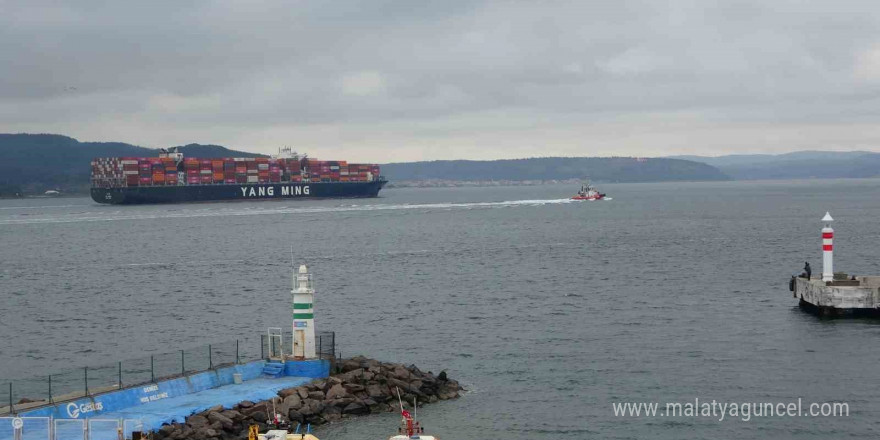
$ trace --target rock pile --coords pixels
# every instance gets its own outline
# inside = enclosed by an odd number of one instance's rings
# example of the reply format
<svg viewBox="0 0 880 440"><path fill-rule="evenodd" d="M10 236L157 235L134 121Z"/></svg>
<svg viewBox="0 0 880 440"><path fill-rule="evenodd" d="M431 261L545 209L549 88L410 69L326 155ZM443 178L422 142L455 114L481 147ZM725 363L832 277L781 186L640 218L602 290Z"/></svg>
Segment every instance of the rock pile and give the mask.
<svg viewBox="0 0 880 440"><path fill-rule="evenodd" d="M419 403L431 403L458 397L463 389L458 382L447 378L445 371L436 376L430 372L424 373L413 365L407 367L401 364L385 363L359 356L343 361L336 366L337 373L325 379L320 379L298 387L281 390L275 400L275 410L289 419L294 427L297 423L318 425L357 415L398 410L397 388L406 404L417 398ZM185 422L166 425L154 434L156 439L184 440L237 439L247 438L249 425L257 424L264 433L266 429L266 422L272 415L273 401L252 402L244 401L229 409L218 406L188 417Z"/></svg>

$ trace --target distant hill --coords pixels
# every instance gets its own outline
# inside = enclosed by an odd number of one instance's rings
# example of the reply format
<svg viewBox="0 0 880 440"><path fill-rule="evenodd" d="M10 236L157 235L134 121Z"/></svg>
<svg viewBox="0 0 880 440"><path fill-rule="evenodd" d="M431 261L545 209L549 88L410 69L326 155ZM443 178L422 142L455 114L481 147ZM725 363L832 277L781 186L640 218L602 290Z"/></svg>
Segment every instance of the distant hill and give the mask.
<svg viewBox="0 0 880 440"><path fill-rule="evenodd" d="M85 192L89 186L90 162L94 157L115 157L119 156L156 157L158 150L117 142L82 142L70 137L51 134L0 134L0 196L6 196L16 192L41 193L48 189L59 188L66 192ZM216 145L189 144L179 147L186 157L255 157L263 155L231 150Z"/></svg>
<svg viewBox="0 0 880 440"><path fill-rule="evenodd" d="M728 180L730 179L716 168L703 163L677 159L659 158L638 159L621 157L601 158L577 157L550 157L507 160L477 161L461 160L382 164L382 174L395 181L439 180L460 181L528 181L579 179L590 179L597 182L635 182Z"/></svg>
<svg viewBox="0 0 880 440"><path fill-rule="evenodd" d="M704 163L716 167L726 174L738 180L779 179L824 178L859 178L880 177L880 153L862 151L844 152L812 151L802 151L776 155L732 155L713 157L691 156L675 156L671 158L690 160Z"/></svg>
<svg viewBox="0 0 880 440"><path fill-rule="evenodd" d="M619 157L605 158L573 158L552 157L509 160L475 161L462 160L383 164L383 174L393 181L435 180L454 181L532 181L578 179L591 179L598 182L638 182L726 180L730 178L710 165L681 159L659 158L640 159ZM70 137L51 134L0 134L0 196L8 196L17 192L33 194L57 188L65 192L87 192L89 185L90 161L96 157L156 157L158 150L119 142L82 142ZM186 157L266 157L263 155L232 150L219 145L188 144L179 147Z"/></svg>

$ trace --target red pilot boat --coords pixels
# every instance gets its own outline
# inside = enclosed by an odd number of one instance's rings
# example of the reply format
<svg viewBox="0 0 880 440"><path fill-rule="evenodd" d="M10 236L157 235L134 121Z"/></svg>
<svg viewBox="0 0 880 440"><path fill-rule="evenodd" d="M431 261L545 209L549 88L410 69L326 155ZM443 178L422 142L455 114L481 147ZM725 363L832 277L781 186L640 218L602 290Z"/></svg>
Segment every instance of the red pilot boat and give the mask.
<svg viewBox="0 0 880 440"><path fill-rule="evenodd" d="M414 417L407 410L403 409L403 404L399 389L397 391L400 405L402 418L400 427L398 429L398 434L389 438L389 440L439 440L439 438L435 436L425 434L424 427L421 426L416 417ZM414 411L417 411L417 404L414 399L413 406Z"/></svg>
<svg viewBox="0 0 880 440"><path fill-rule="evenodd" d="M600 192L594 187L588 183L587 184L583 184L581 188L575 196L571 197L571 200L585 200L589 201L596 200L602 200L606 199L606 194Z"/></svg>

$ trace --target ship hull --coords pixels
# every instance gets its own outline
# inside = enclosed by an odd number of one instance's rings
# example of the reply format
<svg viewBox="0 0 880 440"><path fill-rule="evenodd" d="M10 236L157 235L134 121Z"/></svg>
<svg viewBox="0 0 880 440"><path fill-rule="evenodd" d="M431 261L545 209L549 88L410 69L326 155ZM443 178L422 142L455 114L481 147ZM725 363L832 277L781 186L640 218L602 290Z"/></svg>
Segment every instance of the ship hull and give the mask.
<svg viewBox="0 0 880 440"><path fill-rule="evenodd" d="M167 186L153 186L110 188L91 188L91 196L94 201L105 204L150 204L250 200L271 200L317 198L355 198L376 197L387 181L379 180L370 182L337 182L233 184Z"/></svg>

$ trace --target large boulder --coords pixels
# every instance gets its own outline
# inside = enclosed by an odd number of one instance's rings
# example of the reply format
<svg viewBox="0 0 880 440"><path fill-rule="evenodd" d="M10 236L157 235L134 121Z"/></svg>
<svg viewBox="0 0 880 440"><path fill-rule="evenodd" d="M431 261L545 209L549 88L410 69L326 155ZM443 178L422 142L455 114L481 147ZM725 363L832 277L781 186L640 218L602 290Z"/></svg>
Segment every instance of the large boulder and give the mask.
<svg viewBox="0 0 880 440"><path fill-rule="evenodd" d="M325 397L327 400L331 400L344 397L349 394L347 388L340 384L336 384L330 388Z"/></svg>
<svg viewBox="0 0 880 440"><path fill-rule="evenodd" d="M180 440L189 439L193 437L195 433L194 429L187 425L183 425L180 430L176 430L174 434L171 438L175 440Z"/></svg>
<svg viewBox="0 0 880 440"><path fill-rule="evenodd" d="M241 421L244 417L241 413L235 410L227 410L221 413L221 414L226 417L234 421Z"/></svg>
<svg viewBox="0 0 880 440"><path fill-rule="evenodd" d="M305 387L298 387L297 390L298 393L302 400L308 398L309 392L307 388Z"/></svg>
<svg viewBox="0 0 880 440"><path fill-rule="evenodd" d="M285 389L283 389L277 393L283 399L291 395L298 394L298 392L297 388L289 388Z"/></svg>
<svg viewBox="0 0 880 440"><path fill-rule="evenodd" d="M324 405L321 401L309 400L304 402L302 407L298 410L302 415L307 417L313 415L320 414L324 409Z"/></svg>
<svg viewBox="0 0 880 440"><path fill-rule="evenodd" d="M159 436L163 437L164 438L171 437L172 435L175 431L180 429L178 425L174 425L166 424L161 427L158 432Z"/></svg>
<svg viewBox="0 0 880 440"><path fill-rule="evenodd" d="M346 372L338 376L340 378L344 381L349 382L355 381L359 382L364 374L364 369L358 368L353 370Z"/></svg>
<svg viewBox="0 0 880 440"><path fill-rule="evenodd" d="M208 420L215 423L219 423L223 430L231 430L234 424L233 420L217 412L210 412L208 415Z"/></svg>
<svg viewBox="0 0 880 440"><path fill-rule="evenodd" d="M397 366L391 371L391 375L396 378L402 380L409 380L412 376L411 372L402 366Z"/></svg>
<svg viewBox="0 0 880 440"><path fill-rule="evenodd" d="M405 393L412 394L418 396L424 396L424 394L417 388L413 386L408 382L392 378L388 378L388 383L392 390L394 390L393 394L396 395L397 391L395 387L399 388L401 393Z"/></svg>
<svg viewBox="0 0 880 440"><path fill-rule="evenodd" d="M246 416L250 416L256 412L268 412L268 405L264 402L254 403L250 408L240 408L241 413Z"/></svg>
<svg viewBox="0 0 880 440"><path fill-rule="evenodd" d="M318 400L323 400L324 398L324 392L322 391L312 391L308 393L308 397L309 399Z"/></svg>
<svg viewBox="0 0 880 440"><path fill-rule="evenodd" d="M254 403L246 400L241 402L237 405L239 408L244 409L250 408L254 406Z"/></svg>
<svg viewBox="0 0 880 440"><path fill-rule="evenodd" d="M459 395L457 388L449 385L448 382L439 387L437 397L441 400L447 400L458 397Z"/></svg>
<svg viewBox="0 0 880 440"><path fill-rule="evenodd" d="M251 413L250 412L249 416L254 422L261 423L265 423L268 419L268 415L266 412L262 411L255 411Z"/></svg>
<svg viewBox="0 0 880 440"><path fill-rule="evenodd" d="M204 427L210 424L209 419L202 415L197 414L190 416L186 419L186 424L194 429Z"/></svg>
<svg viewBox="0 0 880 440"><path fill-rule="evenodd" d="M292 409L299 409L302 405L302 398L299 397L299 394L292 394L284 398L282 404L286 406L288 411Z"/></svg>
<svg viewBox="0 0 880 440"><path fill-rule="evenodd" d="M369 409L364 403L359 401L355 401L347 405L342 411L343 414L350 414L354 415L369 414Z"/></svg>
<svg viewBox="0 0 880 440"><path fill-rule="evenodd" d="M328 407L336 407L343 408L349 404L353 402L357 401L357 399L350 397L342 398L332 400L327 402L325 406L325 410Z"/></svg>
<svg viewBox="0 0 880 440"><path fill-rule="evenodd" d="M348 392L352 394L364 391L365 390L365 386L355 383L347 383L343 385L345 386L344 387Z"/></svg>
<svg viewBox="0 0 880 440"><path fill-rule="evenodd" d="M291 423L295 424L296 423L302 423L305 419L303 414L296 410L290 410L288 413L288 419Z"/></svg>
<svg viewBox="0 0 880 440"><path fill-rule="evenodd" d="M389 387L383 387L376 384L367 385L366 389L367 393L370 397L374 398L385 395L385 391Z"/></svg>
<svg viewBox="0 0 880 440"><path fill-rule="evenodd" d="M344 361L341 366L341 371L345 373L362 367L360 365L360 360L357 358L353 358Z"/></svg>
<svg viewBox="0 0 880 440"><path fill-rule="evenodd" d="M298 411L302 416L309 416L315 413L314 409L313 408L310 404L303 404Z"/></svg>

